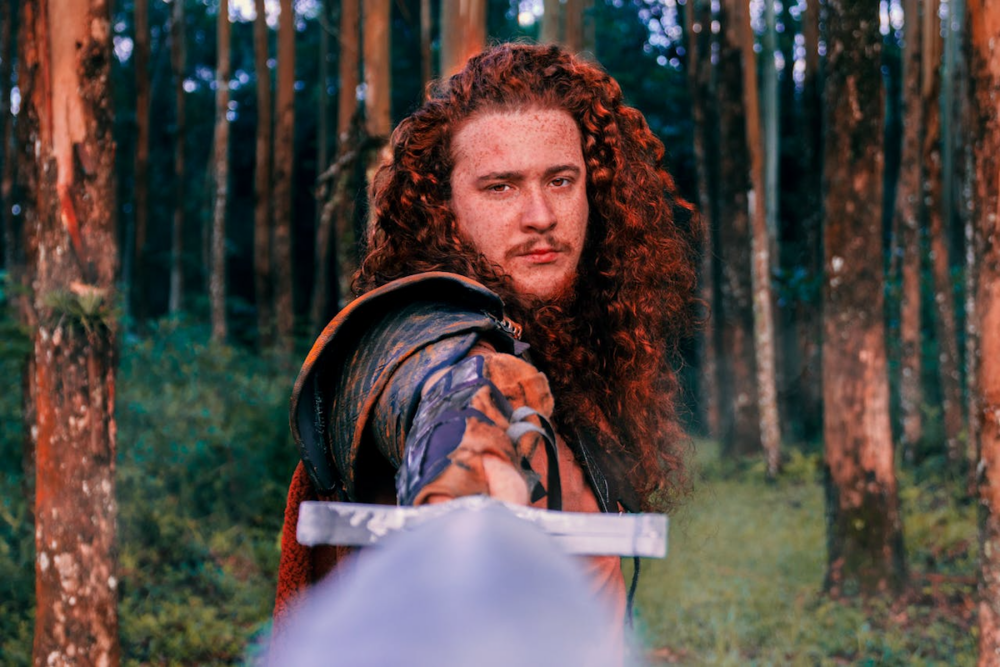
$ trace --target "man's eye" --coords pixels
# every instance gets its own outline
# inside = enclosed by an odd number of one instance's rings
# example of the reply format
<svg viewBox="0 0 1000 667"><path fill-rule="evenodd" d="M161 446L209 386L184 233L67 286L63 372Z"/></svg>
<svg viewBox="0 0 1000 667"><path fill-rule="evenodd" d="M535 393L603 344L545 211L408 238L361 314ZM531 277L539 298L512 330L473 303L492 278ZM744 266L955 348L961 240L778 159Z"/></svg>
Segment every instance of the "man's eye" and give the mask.
<svg viewBox="0 0 1000 667"><path fill-rule="evenodd" d="M497 184L489 185L486 189L491 192L501 193L509 190L511 185L504 183L499 183Z"/></svg>
<svg viewBox="0 0 1000 667"><path fill-rule="evenodd" d="M557 187L563 187L569 185L571 182L568 177L559 177L552 180L551 184Z"/></svg>

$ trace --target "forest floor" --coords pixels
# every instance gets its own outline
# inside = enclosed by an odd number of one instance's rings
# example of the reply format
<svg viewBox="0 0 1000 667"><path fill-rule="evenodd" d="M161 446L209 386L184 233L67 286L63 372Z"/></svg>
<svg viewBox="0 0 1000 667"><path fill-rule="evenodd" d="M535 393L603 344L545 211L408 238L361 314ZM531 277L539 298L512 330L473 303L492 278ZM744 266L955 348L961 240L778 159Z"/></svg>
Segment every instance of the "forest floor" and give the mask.
<svg viewBox="0 0 1000 667"><path fill-rule="evenodd" d="M273 596L285 488L297 456L287 434L287 399L293 375L286 368L235 348L206 346L207 331L165 324L139 339L127 338L122 348L118 403L119 449L117 476L121 639L124 665L226 665L247 663L248 645L267 631ZM695 492L671 518L670 553L664 561L644 560L635 621L651 663L694 665L869 665L973 664L976 642L973 601L976 548L975 505L961 500L958 487L933 460L905 473L900 483L911 584L906 593L889 599L830 601L820 593L825 564L824 507L817 455L792 450L781 480L766 484L761 465L721 463L714 444L698 441ZM24 492L23 443L19 391L0 392L0 665L30 665L33 606L33 531ZM13 335L0 337L0 374L7 388L19 387L21 348Z"/></svg>
<svg viewBox="0 0 1000 667"><path fill-rule="evenodd" d="M973 665L976 657L976 634L974 609L976 545L975 506L947 490L948 480L931 470L935 464L928 461L920 470L905 473L900 483L910 581L903 594L862 601L856 597L830 601L821 591L826 562L824 505L818 455L793 453L781 479L772 485L764 481L763 466L723 466L714 442L697 442L697 459L701 462L694 496L671 517L669 555L664 561L643 561L638 596L638 629L653 665Z"/></svg>

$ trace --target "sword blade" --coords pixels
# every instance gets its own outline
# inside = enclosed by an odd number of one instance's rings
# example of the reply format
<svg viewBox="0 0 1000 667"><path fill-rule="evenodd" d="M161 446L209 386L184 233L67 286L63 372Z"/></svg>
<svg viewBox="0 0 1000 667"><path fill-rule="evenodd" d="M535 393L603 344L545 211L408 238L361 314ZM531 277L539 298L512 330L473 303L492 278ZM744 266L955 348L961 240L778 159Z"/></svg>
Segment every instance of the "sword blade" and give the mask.
<svg viewBox="0 0 1000 667"><path fill-rule="evenodd" d="M305 501L300 505L296 539L305 546L321 545L366 546L375 544L388 535L403 530L410 530L426 521L460 509L480 510L486 507L502 506L519 518L535 525L550 536L565 552L576 555L607 555L664 558L667 550L668 518L661 514L624 514L620 515L553 511L508 504L482 496L472 496L420 508L352 503Z"/></svg>

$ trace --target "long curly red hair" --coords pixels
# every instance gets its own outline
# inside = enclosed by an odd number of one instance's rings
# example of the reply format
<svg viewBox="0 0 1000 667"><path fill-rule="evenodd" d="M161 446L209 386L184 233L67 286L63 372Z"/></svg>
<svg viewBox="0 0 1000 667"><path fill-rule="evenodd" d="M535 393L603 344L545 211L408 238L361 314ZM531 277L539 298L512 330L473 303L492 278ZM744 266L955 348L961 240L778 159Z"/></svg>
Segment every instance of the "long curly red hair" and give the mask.
<svg viewBox="0 0 1000 667"><path fill-rule="evenodd" d="M524 326L524 339L532 345L532 361L547 374L557 403L556 424L566 434L582 428L599 435L601 444L625 464L627 480L636 489L645 509L668 506L686 486L681 452L684 439L676 419L677 377L670 363L679 360L679 343L695 325L697 217L677 192L674 181L661 164L665 151L639 111L624 104L619 84L597 66L556 46L501 44L471 58L463 70L430 90L428 101L396 127L391 140L392 159L380 167L371 186L372 211L367 238L367 254L354 281L359 294L401 277L425 271L450 271L479 280L504 297L510 317ZM450 205L451 141L459 125L476 113L528 108L562 109L576 119L582 135L590 215L587 235L573 296L550 304L526 303L514 292L500 267L490 263L460 236Z"/></svg>

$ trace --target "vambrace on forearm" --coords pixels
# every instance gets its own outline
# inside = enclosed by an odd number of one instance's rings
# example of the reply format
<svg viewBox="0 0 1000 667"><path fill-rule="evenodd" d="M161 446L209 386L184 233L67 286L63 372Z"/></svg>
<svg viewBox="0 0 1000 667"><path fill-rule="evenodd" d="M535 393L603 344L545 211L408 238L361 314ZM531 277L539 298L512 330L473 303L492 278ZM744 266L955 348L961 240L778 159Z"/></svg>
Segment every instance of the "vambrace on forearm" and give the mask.
<svg viewBox="0 0 1000 667"><path fill-rule="evenodd" d="M529 364L513 356L495 353L468 357L435 377L424 390L406 440L405 451L396 479L398 501L405 505L420 505L432 496L457 497L491 492L483 462L490 456L507 464L524 479L532 503L548 494L550 508L558 509L560 495L557 463L555 457L555 435L549 420L552 412L552 398L545 377ZM544 444L548 453L549 469L547 490L528 462L539 444Z"/></svg>

